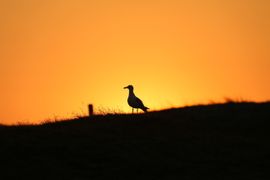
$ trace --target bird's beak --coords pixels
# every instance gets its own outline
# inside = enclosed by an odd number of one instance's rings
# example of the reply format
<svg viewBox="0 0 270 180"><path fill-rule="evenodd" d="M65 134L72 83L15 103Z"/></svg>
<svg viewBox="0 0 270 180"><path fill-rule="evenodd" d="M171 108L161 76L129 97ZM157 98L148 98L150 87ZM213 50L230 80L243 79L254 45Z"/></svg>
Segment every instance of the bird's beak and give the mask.
<svg viewBox="0 0 270 180"><path fill-rule="evenodd" d="M125 87L123 88L126 89L129 87L127 86Z"/></svg>

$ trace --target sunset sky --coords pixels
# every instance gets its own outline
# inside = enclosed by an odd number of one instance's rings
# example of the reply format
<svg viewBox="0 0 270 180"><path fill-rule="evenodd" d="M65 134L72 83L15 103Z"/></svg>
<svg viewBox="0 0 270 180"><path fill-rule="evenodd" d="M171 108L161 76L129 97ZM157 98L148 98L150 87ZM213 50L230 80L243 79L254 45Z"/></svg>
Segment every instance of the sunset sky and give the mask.
<svg viewBox="0 0 270 180"><path fill-rule="evenodd" d="M71 117L86 114L88 102L94 104L95 110L111 110L125 112L132 112L126 101L128 93L123 87L132 84L135 88L135 92L151 110L188 105L213 101L221 101L226 97L256 101L265 101L270 99L270 1L264 0L135 0L0 0L0 109L0 124L10 124L20 122L38 123L48 119Z"/></svg>

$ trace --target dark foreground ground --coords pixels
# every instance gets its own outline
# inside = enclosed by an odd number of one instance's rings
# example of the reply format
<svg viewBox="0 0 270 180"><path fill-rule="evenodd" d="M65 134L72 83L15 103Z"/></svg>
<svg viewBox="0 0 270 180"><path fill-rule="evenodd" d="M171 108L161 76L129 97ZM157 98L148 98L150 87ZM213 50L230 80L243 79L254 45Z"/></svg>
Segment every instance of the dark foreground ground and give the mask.
<svg viewBox="0 0 270 180"><path fill-rule="evenodd" d="M196 106L137 115L115 115L95 116L91 118L83 118L63 122L49 123L37 126L0 126L0 176L1 180L10 179L50 179L65 180L69 179L76 180L123 179L127 180L134 179L145 179L149 180L166 179L193 180L206 179L251 180L270 179L270 131L269 127L270 115L270 103L229 103L225 104L204 106Z"/></svg>

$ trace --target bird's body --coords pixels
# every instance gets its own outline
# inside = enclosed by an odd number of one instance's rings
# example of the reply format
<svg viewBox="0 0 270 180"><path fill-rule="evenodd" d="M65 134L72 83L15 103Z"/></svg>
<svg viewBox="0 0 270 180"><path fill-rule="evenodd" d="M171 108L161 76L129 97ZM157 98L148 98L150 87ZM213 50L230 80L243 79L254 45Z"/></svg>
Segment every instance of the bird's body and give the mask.
<svg viewBox="0 0 270 180"><path fill-rule="evenodd" d="M133 89L134 89L132 85L128 85L130 86L124 87L124 89L128 89L129 91L128 99L127 100L130 107L131 105L132 109L132 114L133 112L133 108L137 109L138 112L138 109L140 109L144 111L145 112L147 112L147 108L148 109L150 108L145 107L143 103L139 98L135 96Z"/></svg>

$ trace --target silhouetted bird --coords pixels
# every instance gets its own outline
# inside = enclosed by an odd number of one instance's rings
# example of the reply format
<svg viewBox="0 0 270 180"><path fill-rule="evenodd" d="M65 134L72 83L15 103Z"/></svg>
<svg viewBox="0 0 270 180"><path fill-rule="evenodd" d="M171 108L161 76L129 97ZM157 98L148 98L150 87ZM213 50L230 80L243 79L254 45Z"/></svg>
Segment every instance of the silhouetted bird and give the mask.
<svg viewBox="0 0 270 180"><path fill-rule="evenodd" d="M146 112L148 111L146 110L150 108L144 106L143 102L137 97L135 95L133 91L134 89L132 85L127 85L129 86L124 87L124 89L128 89L129 91L129 95L127 100L130 107L131 105L132 109L132 114L133 112L133 108L136 108L137 110L138 113L138 109L142 109L145 113Z"/></svg>

